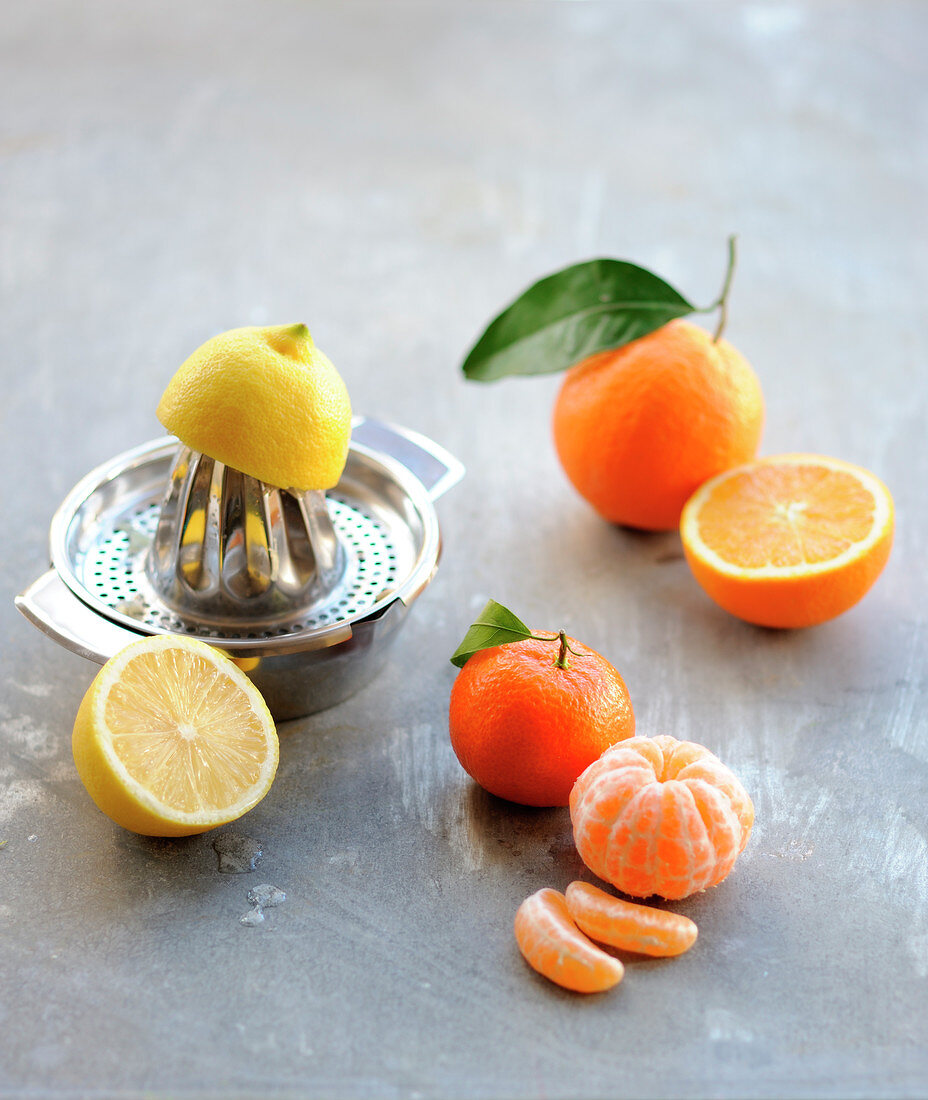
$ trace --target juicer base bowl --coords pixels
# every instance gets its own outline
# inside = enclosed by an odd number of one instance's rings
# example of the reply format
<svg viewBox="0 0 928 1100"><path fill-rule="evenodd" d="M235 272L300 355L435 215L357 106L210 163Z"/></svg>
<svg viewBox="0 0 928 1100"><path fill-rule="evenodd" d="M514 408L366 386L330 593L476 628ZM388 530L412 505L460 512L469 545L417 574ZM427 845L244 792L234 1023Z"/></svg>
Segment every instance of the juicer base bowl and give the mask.
<svg viewBox="0 0 928 1100"><path fill-rule="evenodd" d="M223 650L245 671L263 694L276 720L295 718L333 706L368 684L379 672L411 605L435 575L442 545L433 501L462 477L463 466L439 446L418 433L361 417L355 421L346 472L333 494L332 508L354 570L352 588L293 622L246 623L237 631L225 623L182 619L163 606L146 582L145 561L176 439L157 440L112 459L86 476L70 493L53 517L50 534L52 567L15 598L16 606L30 621L64 647L100 664L136 638L161 632L195 635Z"/></svg>

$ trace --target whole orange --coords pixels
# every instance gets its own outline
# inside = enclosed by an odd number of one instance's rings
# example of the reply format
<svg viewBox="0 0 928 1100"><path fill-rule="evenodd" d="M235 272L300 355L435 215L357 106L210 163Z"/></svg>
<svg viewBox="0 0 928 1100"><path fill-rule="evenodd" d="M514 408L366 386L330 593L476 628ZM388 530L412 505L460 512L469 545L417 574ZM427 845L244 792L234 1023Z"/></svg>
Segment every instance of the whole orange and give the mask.
<svg viewBox="0 0 928 1100"><path fill-rule="evenodd" d="M626 685L614 667L598 653L561 634L560 648L557 639L532 638L482 650L470 656L452 686L449 719L451 744L463 768L481 787L503 799L530 806L567 806L574 781L608 747L634 734L634 716ZM566 643L574 652L564 652Z"/></svg>
<svg viewBox="0 0 928 1100"><path fill-rule="evenodd" d="M677 526L685 500L709 477L755 457L764 422L764 403L759 381L746 359L723 338L715 342L707 331L678 319L623 347L596 354L568 370L556 401L553 419L554 440L561 465L578 492L608 521L639 528L664 531Z"/></svg>

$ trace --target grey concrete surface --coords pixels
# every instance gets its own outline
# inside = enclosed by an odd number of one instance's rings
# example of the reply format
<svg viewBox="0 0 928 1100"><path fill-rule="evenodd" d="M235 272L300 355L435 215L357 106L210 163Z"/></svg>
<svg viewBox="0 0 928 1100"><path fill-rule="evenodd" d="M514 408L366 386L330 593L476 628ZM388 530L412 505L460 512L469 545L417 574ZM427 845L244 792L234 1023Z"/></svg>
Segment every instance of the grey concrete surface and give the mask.
<svg viewBox="0 0 928 1100"><path fill-rule="evenodd" d="M280 0L149 4L42 2L5 5L0 23L0 451L3 468L0 745L0 1095L9 1096L341 1097L924 1096L928 1091L928 729L925 716L926 458L925 189L927 10L921 3L315 3ZM69 729L95 667L51 643L14 611L13 596L47 566L47 523L66 490L97 462L160 433L154 406L174 367L207 336L232 326L304 319L347 379L356 408L433 435L468 465L467 479L439 503L446 553L376 683L336 709L281 727L282 767L269 797L238 825L266 854L254 874L219 875L211 835L175 842L137 838L112 825L88 800L70 760ZM646 536L608 527L572 492L553 455L548 426L557 378L466 385L457 366L485 320L534 278L576 259L604 253L647 263L699 301L715 296L731 231L742 243L727 335L754 362L768 401L764 451L813 450L859 462L886 479L898 504L898 541L885 574L860 606L820 629L780 634L748 628L713 606L689 576L676 535ZM519 809L482 794L459 769L446 734L451 653L475 610L492 594L538 628L566 627L623 671L642 733L668 732L708 743L743 779L757 804L757 828L735 872L721 887L679 905L700 924L698 946L677 961L634 961L614 994L582 1000L545 983L521 962L510 931L514 909L529 892L579 875L566 812ZM242 926L247 890L267 881L288 894L259 927Z"/></svg>

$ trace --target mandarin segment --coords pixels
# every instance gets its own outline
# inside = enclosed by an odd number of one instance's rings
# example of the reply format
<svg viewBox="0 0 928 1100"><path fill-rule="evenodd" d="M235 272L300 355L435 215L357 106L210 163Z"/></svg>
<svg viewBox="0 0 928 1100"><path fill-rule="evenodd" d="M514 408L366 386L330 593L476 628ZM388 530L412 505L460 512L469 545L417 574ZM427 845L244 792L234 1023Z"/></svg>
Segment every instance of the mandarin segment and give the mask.
<svg viewBox="0 0 928 1100"><path fill-rule="evenodd" d="M584 862L596 875L634 897L657 895L670 899L681 899L722 881L731 870L748 837L754 819L750 798L734 774L703 746L662 735L652 739L635 737L613 748L582 773L571 792L570 811L576 846Z"/></svg>
<svg viewBox="0 0 928 1100"><path fill-rule="evenodd" d="M894 511L890 491L871 472L839 460L816 455L782 455L760 460L721 474L703 485L687 503L680 521L684 554L697 581L716 603L738 617L761 626L795 628L820 624L853 607L871 588L888 560L893 539Z"/></svg>
<svg viewBox="0 0 928 1100"><path fill-rule="evenodd" d="M720 761L711 754L690 764L677 773L678 778L692 784L701 783L703 790L724 797L723 805L725 809L730 808L737 818L740 836L739 841L739 853L747 842L754 820L754 808L742 785Z"/></svg>
<svg viewBox="0 0 928 1100"><path fill-rule="evenodd" d="M515 937L520 951L527 963L540 974L562 987L575 992L592 993L608 990L620 982L625 971L622 962L601 950L582 933L570 916L565 896L552 888L543 888L523 901L517 911L514 922Z"/></svg>
<svg viewBox="0 0 928 1100"><path fill-rule="evenodd" d="M565 894L568 912L580 929L594 941L620 949L656 957L669 957L684 953L695 943L698 933L697 925L685 916L652 907L625 901L608 894L595 886L576 880L568 886Z"/></svg>

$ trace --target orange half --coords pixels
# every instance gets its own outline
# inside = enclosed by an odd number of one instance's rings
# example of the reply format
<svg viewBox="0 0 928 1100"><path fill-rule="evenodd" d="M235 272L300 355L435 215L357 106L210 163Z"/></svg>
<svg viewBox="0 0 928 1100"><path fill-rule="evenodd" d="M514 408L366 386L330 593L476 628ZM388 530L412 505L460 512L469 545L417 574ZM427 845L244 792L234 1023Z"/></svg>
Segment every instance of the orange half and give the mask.
<svg viewBox="0 0 928 1100"><path fill-rule="evenodd" d="M729 612L749 622L768 627L792 628L815 625L841 614L859 601L874 583L888 560L893 538L894 512L892 497L884 484L868 470L840 460L812 454L790 454L760 459L725 472L704 483L688 501L681 516L681 534L685 556L697 580L712 599Z"/></svg>

